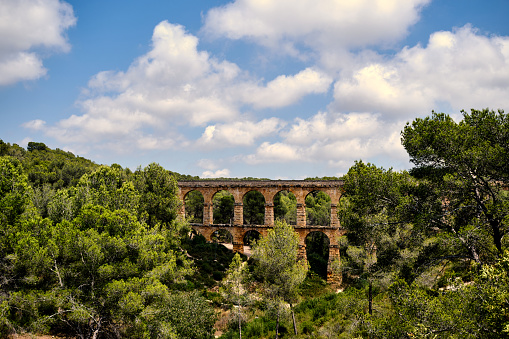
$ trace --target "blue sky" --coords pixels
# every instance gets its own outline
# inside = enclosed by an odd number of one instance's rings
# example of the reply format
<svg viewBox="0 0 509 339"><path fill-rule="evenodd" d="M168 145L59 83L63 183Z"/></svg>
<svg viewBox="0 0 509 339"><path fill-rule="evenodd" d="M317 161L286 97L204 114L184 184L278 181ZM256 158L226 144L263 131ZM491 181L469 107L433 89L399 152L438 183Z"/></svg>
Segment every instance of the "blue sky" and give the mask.
<svg viewBox="0 0 509 339"><path fill-rule="evenodd" d="M204 177L265 177L275 179L299 179L307 177L342 175L359 158L387 168L406 169L411 165L400 141L400 133L406 122L429 115L432 110L446 112L458 118L461 109L509 109L509 1L503 0L357 0L291 0L261 1L257 0L119 1L0 0L0 139L26 147L29 141L45 142L49 147L64 149L102 164L116 163L132 169L155 162L172 171Z"/></svg>

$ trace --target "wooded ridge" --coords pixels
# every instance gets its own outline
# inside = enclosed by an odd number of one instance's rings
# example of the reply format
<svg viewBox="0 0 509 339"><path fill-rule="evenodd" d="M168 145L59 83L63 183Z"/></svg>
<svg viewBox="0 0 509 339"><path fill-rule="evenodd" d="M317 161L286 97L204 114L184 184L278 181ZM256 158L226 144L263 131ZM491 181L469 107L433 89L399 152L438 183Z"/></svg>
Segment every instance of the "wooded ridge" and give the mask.
<svg viewBox="0 0 509 339"><path fill-rule="evenodd" d="M485 109L466 112L458 123L443 112L417 119L403 127L400 137L414 167L407 171L395 171L358 160L343 178L328 177L323 180L343 180L342 193L337 210L341 226L348 231L339 240L341 258L332 264L344 281L339 292L325 283L328 239L318 232L306 238L306 258L299 257L299 245L294 231L296 200L280 180L282 190L274 199L275 224L266 237L245 240L253 256L235 255L221 243L232 242L227 233L218 232L211 243L192 231L190 223L203 221L203 196L195 190L186 195L186 221L176 217L181 204L177 182L196 181L200 178L169 171L154 163L133 171L116 164L105 166L39 142L29 142L27 149L0 140L0 337L7 338L26 333L84 338L509 338L509 256L507 234L509 230L509 118L504 112ZM331 198L317 190L305 198L306 218L317 226L330 224ZM265 200L253 191L243 197L244 216L249 224L263 223ZM234 200L225 190L213 196L214 222L227 224L233 216ZM220 178L226 188L235 185L235 179Z"/></svg>

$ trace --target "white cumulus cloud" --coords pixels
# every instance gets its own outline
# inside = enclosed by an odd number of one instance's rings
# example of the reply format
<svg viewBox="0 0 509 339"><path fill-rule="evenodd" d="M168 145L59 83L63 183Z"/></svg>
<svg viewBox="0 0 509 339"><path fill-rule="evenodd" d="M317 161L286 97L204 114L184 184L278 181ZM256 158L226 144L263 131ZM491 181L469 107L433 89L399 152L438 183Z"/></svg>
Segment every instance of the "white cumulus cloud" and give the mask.
<svg viewBox="0 0 509 339"><path fill-rule="evenodd" d="M50 125L41 120L28 121L23 127L42 132L76 148L121 149L126 152L174 149L206 152L210 159L192 160L204 177L230 176L229 169L233 162L276 167L280 164L304 164L345 173L356 159L404 168L409 161L400 141L400 132L406 122L444 107L454 111L473 108L509 109L509 37L482 34L470 25L446 31L432 32L427 43L391 50L407 33L409 28L418 21L420 11L431 0L323 0L319 4L310 0L281 0L275 1L235 0L226 5L211 10L206 14L202 33L255 43L254 54L269 52L276 66L291 59L284 71L265 79L262 74L252 74L230 61L219 59L200 47L200 40L182 26L163 21L154 28L150 50L134 60L128 68L120 71L105 70L93 76L78 103L82 112ZM0 46L13 45L9 54L0 48L0 72L9 83L20 77L20 66L12 66L6 61L24 63L27 76L45 71L39 58L32 49L36 44L20 47L11 39L0 37ZM40 46L67 50L68 46L61 29L59 43L39 42ZM41 3L64 4L57 1L41 0ZM288 53L297 59L273 51ZM309 101L302 100L310 95L314 95ZM19 53L26 59L15 58Z"/></svg>
<svg viewBox="0 0 509 339"><path fill-rule="evenodd" d="M242 89L243 101L251 104L256 108L275 108L287 106L296 102L305 95L312 94L326 93L332 81L331 77L319 71L308 68L294 75L290 76L282 75L269 82L266 86L262 87L253 84L249 84Z"/></svg>
<svg viewBox="0 0 509 339"><path fill-rule="evenodd" d="M509 86L509 37L487 36L479 34L477 30L468 25L455 30L436 32L430 36L427 46L418 45L402 49L394 58L383 62L373 63L360 67L349 76L339 79L334 86L334 95L335 101L331 106L337 111L366 111L383 113L385 118L398 119L411 119L419 114L428 113L440 104L446 103L454 110L489 107L495 109L509 109L509 97L507 93Z"/></svg>
<svg viewBox="0 0 509 339"><path fill-rule="evenodd" d="M226 177L224 178L230 177L230 171L227 169L220 169L222 170L210 171L204 171L201 176L203 178L215 178Z"/></svg>
<svg viewBox="0 0 509 339"><path fill-rule="evenodd" d="M400 142L399 131L403 127L399 124L383 122L379 115L368 113L325 113L321 112L307 119L297 118L294 122L282 135L283 139L275 143L264 142L258 147L255 153L242 157L247 164L274 163L281 163L297 161L307 163L325 163L332 168L340 167L344 170L357 159L367 159L375 157L382 157L399 163L406 162L408 158Z"/></svg>
<svg viewBox="0 0 509 339"><path fill-rule="evenodd" d="M298 45L303 44L321 52L392 42L405 36L409 27L417 22L421 8L431 0L323 0L318 3L311 0L281 0L275 1L237 0L227 5L212 9L206 14L204 30L214 36L225 36L231 39L251 39L263 45L298 55Z"/></svg>
<svg viewBox="0 0 509 339"><path fill-rule="evenodd" d="M46 124L46 122L40 119L36 119L22 124L23 127L34 130L35 131L43 129Z"/></svg>
<svg viewBox="0 0 509 339"><path fill-rule="evenodd" d="M37 79L47 74L47 69L43 66L40 48L52 51L68 52L70 48L65 32L70 27L76 24L76 20L71 5L65 2L57 0L2 0L0 4L0 86L12 84L20 81Z"/></svg>
<svg viewBox="0 0 509 339"><path fill-rule="evenodd" d="M265 119L258 122L246 121L238 121L230 123L207 126L201 137L197 143L199 146L213 148L219 148L239 146L251 146L257 139L275 134L277 132L284 126L284 122L276 118L272 118L268 119Z"/></svg>
<svg viewBox="0 0 509 339"><path fill-rule="evenodd" d="M263 119L259 121L243 121L243 108L280 107L292 105L308 94L327 92L332 82L331 78L309 67L293 75L281 75L265 85L262 80L253 78L232 62L216 60L206 52L198 49L198 38L185 31L184 27L164 21L155 27L152 38L152 47L150 51L136 59L125 71L103 71L92 77L84 94L85 98L77 103L83 111L83 115L73 115L51 126L40 126L46 133L62 142L100 144L102 148L110 142L114 145L123 140L140 149L165 149L192 144L181 132L182 128L197 130L207 126L197 145L212 148L251 145L256 139L273 134L284 124L277 118ZM35 121L26 125L36 125Z"/></svg>

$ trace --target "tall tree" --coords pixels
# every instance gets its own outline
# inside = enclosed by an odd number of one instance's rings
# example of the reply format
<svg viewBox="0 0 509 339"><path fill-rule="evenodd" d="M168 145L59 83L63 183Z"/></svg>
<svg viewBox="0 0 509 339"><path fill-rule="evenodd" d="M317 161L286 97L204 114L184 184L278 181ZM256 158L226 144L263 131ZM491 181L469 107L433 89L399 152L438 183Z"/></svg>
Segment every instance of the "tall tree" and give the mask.
<svg viewBox="0 0 509 339"><path fill-rule="evenodd" d="M415 119L411 124L407 124L402 133L402 142L415 166L411 173L424 179L421 185L427 188L426 199L422 199L420 207L429 207L428 218L421 218L428 227L432 227L455 237L462 245L468 257L479 263L493 262L495 254L500 256L505 248L504 239L509 227L509 195L507 189L509 181L509 118L503 111L477 110L472 109L470 113L462 111L463 120L458 123L446 114L433 112L430 117ZM420 215L426 216L425 210Z"/></svg>
<svg viewBox="0 0 509 339"><path fill-rule="evenodd" d="M292 315L295 334L297 334L297 329L292 305L296 299L298 286L304 281L307 270L307 265L304 260L298 261L298 250L299 236L294 230L292 226L280 221L276 221L273 229L269 230L267 236L259 240L253 248L253 254L252 256L256 263L255 272L259 277L263 278L264 284L264 291L267 297L275 304L277 316L276 323L276 337L278 339L279 323L281 308L283 302L289 302Z"/></svg>
<svg viewBox="0 0 509 339"><path fill-rule="evenodd" d="M141 194L140 201L140 206L142 213L147 213L148 217L148 224L152 226L158 223L169 223L176 218L176 212L180 202L177 196L178 188L175 177L161 166L155 163L151 163L142 170L140 169L135 172L135 185L137 189Z"/></svg>
<svg viewBox="0 0 509 339"><path fill-rule="evenodd" d="M404 213L410 201L409 188L415 186L414 180L405 172L400 173L378 167L358 161L349 169L348 174L344 177L345 183L339 211L340 220L342 225L347 231L346 235L341 239L343 252L340 269L344 272L348 272L368 282L368 297L369 313L372 314L373 282L378 279L387 277L395 273L405 260L409 260L412 256L409 250L419 237L412 230L411 225L404 221L405 217Z"/></svg>
<svg viewBox="0 0 509 339"><path fill-rule="evenodd" d="M242 339L242 307L246 305L249 301L249 294L245 285L249 275L246 263L242 262L240 255L236 253L231 262L225 278L223 279L221 291L225 298L237 306L237 316L239 332L239 339Z"/></svg>

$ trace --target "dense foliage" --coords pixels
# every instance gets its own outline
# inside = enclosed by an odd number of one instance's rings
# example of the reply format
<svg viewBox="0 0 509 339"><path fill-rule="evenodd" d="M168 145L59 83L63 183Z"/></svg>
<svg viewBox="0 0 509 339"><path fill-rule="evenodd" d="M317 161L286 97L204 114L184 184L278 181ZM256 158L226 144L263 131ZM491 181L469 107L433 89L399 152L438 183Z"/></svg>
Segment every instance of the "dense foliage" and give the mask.
<svg viewBox="0 0 509 339"><path fill-rule="evenodd" d="M255 273L260 278L263 283L263 292L266 296L273 311L276 315L276 338L278 338L279 322L281 314L283 310L283 302L289 303L292 316L293 312L292 304L296 302L298 286L302 283L306 276L307 266L303 260L298 260L298 249L299 237L292 227L284 222L276 221L274 227L268 231L267 236L259 240L253 248L253 258L255 261ZM295 334L297 334L296 324L294 319L294 324Z"/></svg>
<svg viewBox="0 0 509 339"><path fill-rule="evenodd" d="M507 237L509 230L509 118L505 113L486 110L465 111L460 122L440 112L407 124L402 131L402 143L415 167L400 172L357 161L346 174L337 215L346 234L339 239L341 260L332 264L335 272L344 278L341 286L328 286L323 278L327 275L329 239L317 231L306 238L307 265L298 259L298 239L291 225L296 223L296 200L293 194L281 191L274 199L275 227L263 238L253 241L253 257L235 255L218 242L232 240L229 232L215 234L216 241L208 244L202 236L192 233L188 223L176 220L178 205L176 180L200 179L167 171L155 163L133 172L118 165L102 166L68 152L52 150L42 143L30 142L27 149L0 141L0 337L27 332L87 338L211 338L223 331L221 338L509 338L509 253ZM308 225L329 225L331 199L321 192L314 192L305 198ZM231 194L221 191L213 197L214 224L231 224L235 199ZM243 198L245 223L264 224L264 196L254 191ZM203 195L192 191L185 197L188 222L203 222Z"/></svg>
<svg viewBox="0 0 509 339"><path fill-rule="evenodd" d="M178 202L176 181L170 173L158 165L152 164L133 173L118 166L99 166L58 150L52 151L40 143L31 143L28 152L14 145L4 144L0 161L0 204L1 208L0 267L0 335L5 336L10 333L61 333L83 338L127 337L134 338L212 338L215 312L201 295L178 290L193 272L192 263L183 251L181 242L187 238L189 226L175 219ZM36 173L46 173L51 169L55 169L56 176L41 176ZM63 166L53 166L62 160ZM73 173L65 168L77 168Z"/></svg>

